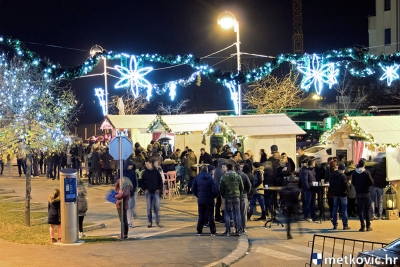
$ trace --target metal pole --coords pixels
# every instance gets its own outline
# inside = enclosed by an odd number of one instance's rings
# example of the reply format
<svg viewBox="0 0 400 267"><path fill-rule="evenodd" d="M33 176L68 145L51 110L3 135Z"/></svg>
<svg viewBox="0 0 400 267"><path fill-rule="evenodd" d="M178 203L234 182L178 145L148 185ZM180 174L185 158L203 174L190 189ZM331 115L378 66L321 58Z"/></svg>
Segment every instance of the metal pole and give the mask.
<svg viewBox="0 0 400 267"><path fill-rule="evenodd" d="M105 115L108 115L108 94L107 77L107 70L106 59L104 56L104 71L105 87Z"/></svg>
<svg viewBox="0 0 400 267"><path fill-rule="evenodd" d="M118 137L119 143L119 160L120 180L120 189L122 192L123 178L123 167L122 150L122 136L120 136ZM121 239L123 239L124 233L123 212L123 208L124 204L123 201L123 197L121 200ZM127 202L126 204L128 204Z"/></svg>
<svg viewBox="0 0 400 267"><path fill-rule="evenodd" d="M238 74L240 73L241 67L240 43L239 26L239 22L236 20L235 26L237 35L237 40L236 44L237 50L237 64ZM238 84L238 115L242 115L242 101L241 90L241 86L242 85Z"/></svg>

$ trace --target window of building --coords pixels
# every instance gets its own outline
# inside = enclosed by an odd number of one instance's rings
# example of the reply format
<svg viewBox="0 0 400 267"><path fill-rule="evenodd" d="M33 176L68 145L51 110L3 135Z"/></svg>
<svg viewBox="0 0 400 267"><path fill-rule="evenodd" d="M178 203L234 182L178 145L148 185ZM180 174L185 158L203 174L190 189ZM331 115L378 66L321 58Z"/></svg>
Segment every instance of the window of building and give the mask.
<svg viewBox="0 0 400 267"><path fill-rule="evenodd" d="M391 0L385 0L384 3L384 10L387 11L391 9Z"/></svg>
<svg viewBox="0 0 400 267"><path fill-rule="evenodd" d="M385 40L383 41L385 41L385 45L391 45L391 29L389 28L387 29L385 29L385 37L384 35Z"/></svg>

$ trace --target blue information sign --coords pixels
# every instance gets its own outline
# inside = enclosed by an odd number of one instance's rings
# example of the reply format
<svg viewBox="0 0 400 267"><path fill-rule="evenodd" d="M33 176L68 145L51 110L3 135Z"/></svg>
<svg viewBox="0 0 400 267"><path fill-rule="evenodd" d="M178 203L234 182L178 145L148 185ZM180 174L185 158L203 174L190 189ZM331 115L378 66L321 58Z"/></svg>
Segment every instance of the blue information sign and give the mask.
<svg viewBox="0 0 400 267"><path fill-rule="evenodd" d="M75 177L73 178L66 177L64 180L64 186L65 198L65 202L76 202L77 198L77 180Z"/></svg>

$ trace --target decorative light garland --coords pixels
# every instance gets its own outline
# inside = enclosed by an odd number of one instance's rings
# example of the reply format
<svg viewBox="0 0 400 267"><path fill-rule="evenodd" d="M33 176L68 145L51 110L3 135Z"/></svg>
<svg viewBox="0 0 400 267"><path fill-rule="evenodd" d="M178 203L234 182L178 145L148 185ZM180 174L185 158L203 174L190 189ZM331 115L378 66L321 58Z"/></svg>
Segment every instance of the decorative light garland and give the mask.
<svg viewBox="0 0 400 267"><path fill-rule="evenodd" d="M213 133L213 128L218 125L219 126L220 126L222 131L222 135L229 139L238 135L220 118L216 118L213 122L209 124L208 128L204 130L202 134L203 138L203 142L206 136L208 137L212 135L214 132Z"/></svg>
<svg viewBox="0 0 400 267"><path fill-rule="evenodd" d="M159 125L163 126L166 132L170 132L172 131L169 127L162 119L160 115L157 115L155 119L152 121L148 127L147 132L150 133L154 132L157 128Z"/></svg>
<svg viewBox="0 0 400 267"><path fill-rule="evenodd" d="M99 99L100 106L102 107L103 114L104 116L107 115L106 112L106 102L104 96L105 98L105 90L101 88L95 88L95 94Z"/></svg>

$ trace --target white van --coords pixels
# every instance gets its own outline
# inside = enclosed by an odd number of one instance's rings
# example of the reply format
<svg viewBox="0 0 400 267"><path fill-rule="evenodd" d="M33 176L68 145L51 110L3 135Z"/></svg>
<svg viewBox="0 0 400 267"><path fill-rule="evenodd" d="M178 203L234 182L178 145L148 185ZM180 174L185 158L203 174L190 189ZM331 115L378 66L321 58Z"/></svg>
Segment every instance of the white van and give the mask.
<svg viewBox="0 0 400 267"><path fill-rule="evenodd" d="M331 157L332 157L332 147L331 145L327 145L320 144L313 146L304 150L304 154L308 156L309 157L319 158L323 161L321 162L327 162L328 158Z"/></svg>

